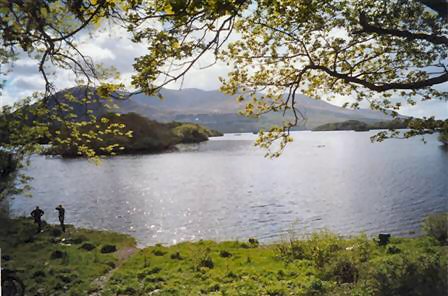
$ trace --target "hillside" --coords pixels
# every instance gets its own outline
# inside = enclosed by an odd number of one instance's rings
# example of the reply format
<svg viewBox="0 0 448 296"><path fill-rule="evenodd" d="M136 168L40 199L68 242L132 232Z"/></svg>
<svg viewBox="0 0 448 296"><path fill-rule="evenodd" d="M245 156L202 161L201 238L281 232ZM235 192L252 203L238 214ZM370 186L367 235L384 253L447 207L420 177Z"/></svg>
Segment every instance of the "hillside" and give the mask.
<svg viewBox="0 0 448 296"><path fill-rule="evenodd" d="M407 124L406 120L379 121L374 123L368 124L364 122L356 120L348 120L348 121L329 123L319 126L313 129L313 131L333 131L344 130L365 131L377 129L402 129L407 128Z"/></svg>
<svg viewBox="0 0 448 296"><path fill-rule="evenodd" d="M89 146L94 148L96 154L110 154L106 151L102 148L111 145L117 145L118 149L114 149L112 154L153 153L173 149L176 144L185 143L197 143L207 141L209 137L222 135L219 132L207 129L197 124L173 122L169 123L162 123L148 119L138 114L131 112L120 116L110 113L98 119L96 125L87 125L81 132L88 133L91 131L102 131L106 129L108 124L124 124L125 127L122 133L132 132L132 137L119 135L105 134L100 133L101 135L99 140L92 140ZM65 157L77 157L78 148L69 144L53 145L47 153L52 154L61 155ZM108 119L107 126L103 122L104 117ZM66 132L61 130L63 138Z"/></svg>
<svg viewBox="0 0 448 296"><path fill-rule="evenodd" d="M243 108L243 104L237 103L235 97L225 95L217 91L207 91L196 89L185 89L179 90L163 89L161 93L165 99L162 100L142 94L135 95L126 100L113 100L118 107L117 112L124 113L134 112L151 119L163 122L177 121L194 122L222 132L252 132L262 128L266 128L275 124L279 124L285 120L282 114L276 113L268 114L257 120L246 118L237 113ZM342 108L320 100L316 100L302 95L297 95L297 106L308 120L296 129L311 129L326 123L356 120L368 123L391 120L390 116L380 112L367 109L354 110ZM79 98L83 97L84 88L76 87L59 92L49 100L49 106L53 105L56 100L64 102L64 95L68 93ZM105 114L110 111L99 100L89 105L88 109L93 109L95 115ZM86 115L86 106L79 104L74 108L81 118Z"/></svg>

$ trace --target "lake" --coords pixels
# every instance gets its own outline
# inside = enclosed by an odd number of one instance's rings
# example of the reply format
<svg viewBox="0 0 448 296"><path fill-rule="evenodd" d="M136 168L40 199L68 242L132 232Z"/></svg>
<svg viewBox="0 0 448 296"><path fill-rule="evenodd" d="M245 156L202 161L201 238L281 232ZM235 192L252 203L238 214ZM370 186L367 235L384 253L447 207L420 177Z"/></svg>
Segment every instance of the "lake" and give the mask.
<svg viewBox="0 0 448 296"><path fill-rule="evenodd" d="M425 145L420 139L392 140L372 144L369 138L375 132L293 132L295 139L279 159L265 159L263 151L253 146L256 135L248 134L235 135L229 134L198 145L183 145L178 152L150 155L120 156L106 159L98 166L82 159L64 159L33 156L26 173L35 178L31 181L33 198L18 196L7 201L5 206L12 216L27 215L38 204L45 212L45 220L57 224L56 205L63 204L66 209L66 222L81 227L111 230L128 233L136 237L140 245L170 244L188 240L211 239L223 240L236 239L245 240L249 237L255 237L264 242L282 240L291 232L301 235L324 228L343 235L350 235L362 232L373 235L383 231L402 236L418 234L422 219L430 213L448 211L448 150L439 143L435 135L427 136Z"/></svg>

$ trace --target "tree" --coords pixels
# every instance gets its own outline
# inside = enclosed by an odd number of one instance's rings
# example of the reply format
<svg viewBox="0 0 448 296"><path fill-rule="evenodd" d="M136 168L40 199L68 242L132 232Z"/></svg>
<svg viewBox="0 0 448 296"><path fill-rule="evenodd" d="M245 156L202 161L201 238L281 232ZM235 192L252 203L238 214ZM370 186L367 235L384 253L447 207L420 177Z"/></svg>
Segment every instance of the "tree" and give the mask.
<svg viewBox="0 0 448 296"><path fill-rule="evenodd" d="M122 86L118 83L111 84L104 81L116 74L113 70L96 65L92 59L85 55L78 49L76 37L94 27L98 27L108 20L119 16L119 12L126 10L128 1L87 1L69 0L65 1L45 0L0 0L0 75L7 75L9 66L19 56L26 55L38 61L38 69L45 81L45 89L11 106L3 106L0 111L0 169L2 177L0 188L0 199L10 191L24 189L16 183L16 169L26 165L28 156L32 153L43 151L42 142L52 145L72 145L77 147L77 153L98 160L92 143L108 134L123 134L123 128L113 123L105 124L101 133L85 132L83 127L97 123L97 117L87 108L83 119L78 119L73 111L76 105L88 106L100 100L111 105L110 96ZM62 102L53 96L55 88L52 82L52 73L57 68L70 70L76 75L77 83L86 85L82 99L67 95ZM111 153L121 148L119 145L111 145L105 142L103 149ZM18 183L26 184L28 177L19 174ZM89 86L99 82L99 87L94 91ZM4 83L0 83L0 89Z"/></svg>
<svg viewBox="0 0 448 296"><path fill-rule="evenodd" d="M240 99L248 101L244 114L253 118L268 112L292 113L292 120L286 121L282 127L273 127L269 132L261 132L257 145L267 148L277 139L281 139L281 150L290 139L289 130L305 118L295 106L295 95L300 92L318 99L322 97L329 99L335 96L350 96L357 100L347 105L357 109L361 101L368 101L370 108L390 112L394 117L403 104L415 105L419 100L448 100L447 91L437 87L448 82L448 36L447 11L448 5L446 1L389 1L325 0L319 1L260 0L254 1L167 1L150 14L129 12L134 22L130 27L137 41L149 42L150 53L138 59L135 65L137 73L134 77L134 84L149 94L155 86L150 83L160 75L168 77L167 82L179 79L206 51L213 51L217 57L229 63L233 68L227 80L223 81L222 91L231 94L241 94ZM406 137L447 129L448 122L430 118L411 122L411 131L404 133ZM164 30L147 29L148 15L160 15ZM398 132L384 133L375 136L378 141L390 136L398 136ZM232 32L238 35L239 39L225 44ZM179 66L177 74L173 74L172 63ZM163 72L161 65L167 66L169 73ZM278 151L270 155L278 156Z"/></svg>
<svg viewBox="0 0 448 296"><path fill-rule="evenodd" d="M419 100L447 100L448 93L438 86L445 86L448 80L448 35L447 12L448 4L446 0L396 0L388 1L366 0L221 0L183 0L133 1L109 0L28 1L24 0L2 1L0 5L3 57L10 61L10 57L18 48L29 53L37 53L40 71L46 82L45 98L52 92L52 85L47 75L46 66L49 62L54 66L72 69L83 83L89 85L100 83L100 97L122 99L116 92L123 85L103 83L110 73L97 66L77 49L74 37L93 26L107 25L106 20L126 27L132 33L133 41L148 44L148 53L138 58L134 66L133 86L148 94L153 94L166 84L181 79L205 53L210 52L218 59L225 61L233 67L228 79L223 81L222 91L231 94L240 94L240 100L247 101L244 115L255 118L269 112L282 112L287 116L284 125L259 134L257 145L267 148L280 139L280 150L290 141L289 130L305 119L295 104L296 93L303 93L312 97L330 99L335 96L349 96L357 100L346 105L357 109L361 101L368 101L371 108L388 112L395 116L403 104L414 104ZM413 121L405 137L448 129L447 122L427 118ZM389 136L398 136L397 132L377 134L376 140L381 140ZM62 116L59 121L62 126L71 121ZM85 101L98 94L86 92ZM270 155L279 155L278 150Z"/></svg>

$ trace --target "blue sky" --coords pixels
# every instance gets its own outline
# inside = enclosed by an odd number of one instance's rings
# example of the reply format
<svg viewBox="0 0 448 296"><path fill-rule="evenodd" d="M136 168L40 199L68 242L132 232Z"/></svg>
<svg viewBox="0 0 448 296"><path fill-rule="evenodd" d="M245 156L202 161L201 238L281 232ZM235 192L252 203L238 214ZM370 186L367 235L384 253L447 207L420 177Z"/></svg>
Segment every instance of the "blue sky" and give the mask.
<svg viewBox="0 0 448 296"><path fill-rule="evenodd" d="M97 63L101 63L107 66L113 66L118 69L125 84L130 85L130 80L133 73L133 68L134 58L138 57L146 52L145 46L141 44L135 44L130 41L128 37L128 33L123 30L114 28L100 32L95 34L95 43L86 35L79 40L81 51L92 58ZM38 72L38 61L23 55L14 63L12 71L6 76L6 84L0 97L0 105L4 105L13 103L31 94L36 91L42 91L44 86L44 82L41 76ZM225 77L230 68L223 63L218 63L213 66L206 69L200 69L209 64L214 59L210 55L204 57L188 74L183 81L176 84L172 84L167 87L172 88L197 88L207 90L211 90L218 89L220 85L218 77ZM415 106L404 106L399 112L404 115L420 117L425 116L434 116L439 119L443 119L448 118L448 101L430 100L432 101L420 102ZM70 71L57 70L52 77L57 90L75 86L75 78ZM346 98L335 99L331 101L332 104L341 105L346 101ZM448 83L444 83L438 87L448 90Z"/></svg>

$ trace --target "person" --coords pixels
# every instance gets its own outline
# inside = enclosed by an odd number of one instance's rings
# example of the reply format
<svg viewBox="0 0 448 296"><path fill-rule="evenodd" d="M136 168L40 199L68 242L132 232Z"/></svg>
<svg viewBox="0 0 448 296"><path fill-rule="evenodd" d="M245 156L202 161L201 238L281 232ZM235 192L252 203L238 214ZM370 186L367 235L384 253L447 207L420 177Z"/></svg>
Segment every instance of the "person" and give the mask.
<svg viewBox="0 0 448 296"><path fill-rule="evenodd" d="M56 209L58 212L58 216L62 231L65 232L65 226L64 222L65 218L65 210L63 206L61 205L59 205Z"/></svg>
<svg viewBox="0 0 448 296"><path fill-rule="evenodd" d="M31 215L34 219L34 221L37 225L38 223L38 233L42 231L42 216L44 215L44 211L42 210L37 206L36 207L31 213Z"/></svg>

